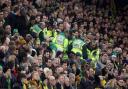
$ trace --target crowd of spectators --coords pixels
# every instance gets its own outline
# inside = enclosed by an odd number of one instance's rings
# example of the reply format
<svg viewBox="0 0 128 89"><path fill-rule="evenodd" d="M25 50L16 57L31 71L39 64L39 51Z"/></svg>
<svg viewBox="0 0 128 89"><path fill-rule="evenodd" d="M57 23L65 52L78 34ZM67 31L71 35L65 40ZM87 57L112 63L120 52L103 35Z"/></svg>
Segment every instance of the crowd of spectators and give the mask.
<svg viewBox="0 0 128 89"><path fill-rule="evenodd" d="M111 4L110 6L111 0L0 0L0 89L128 89L128 8L123 8L120 10L116 10L116 14L113 15ZM63 44L67 44L64 49L64 51L52 51L55 47L50 45L53 43L55 36L62 32L63 32L65 36ZM82 40L84 43L82 50L82 55L78 52L76 53L71 50L70 44L75 38ZM95 55L97 55L96 61L93 61L93 59ZM97 49L99 51L92 52ZM90 56L89 52L91 52L92 55Z"/></svg>

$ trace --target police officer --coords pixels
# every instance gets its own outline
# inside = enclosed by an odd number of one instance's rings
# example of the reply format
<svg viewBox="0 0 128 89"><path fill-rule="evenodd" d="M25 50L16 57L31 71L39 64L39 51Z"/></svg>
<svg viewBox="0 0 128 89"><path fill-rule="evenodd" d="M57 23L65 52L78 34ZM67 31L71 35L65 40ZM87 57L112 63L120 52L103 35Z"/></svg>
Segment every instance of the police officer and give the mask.
<svg viewBox="0 0 128 89"><path fill-rule="evenodd" d="M41 42L44 41L48 41L48 42L52 40L55 36L57 33L54 29L53 24L50 22L47 23L47 24L44 22L43 21L44 26L42 27L44 27L40 33L39 32L39 37ZM46 25L47 25L47 26L46 27Z"/></svg>
<svg viewBox="0 0 128 89"><path fill-rule="evenodd" d="M68 40L66 36L65 37L64 28L64 24L63 23L59 23L58 26L58 30L57 28L58 33L56 35L53 39L51 43L50 48L52 49L53 53L53 57L55 57L57 52L60 51L65 53L67 51L68 47Z"/></svg>
<svg viewBox="0 0 128 89"><path fill-rule="evenodd" d="M97 46L98 46L96 42L92 41L93 42L89 43L86 50L87 50L87 53L88 59L91 59L91 63L95 66L96 62L99 60L100 50Z"/></svg>
<svg viewBox="0 0 128 89"><path fill-rule="evenodd" d="M79 37L79 35L78 31L74 31L74 36L73 34L72 40L70 40L69 48L69 52L74 52L76 55L76 53L80 53L81 57L82 60L84 55L85 55L84 52L85 54L84 50L86 50L86 45L84 41ZM85 58L85 57L84 56L84 58Z"/></svg>

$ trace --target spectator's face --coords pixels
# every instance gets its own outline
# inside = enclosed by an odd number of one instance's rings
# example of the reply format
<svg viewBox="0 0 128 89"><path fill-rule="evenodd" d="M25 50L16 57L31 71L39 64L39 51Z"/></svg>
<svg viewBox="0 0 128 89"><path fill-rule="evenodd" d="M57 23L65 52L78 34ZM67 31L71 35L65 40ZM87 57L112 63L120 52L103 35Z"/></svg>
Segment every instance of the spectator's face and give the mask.
<svg viewBox="0 0 128 89"><path fill-rule="evenodd" d="M0 76L3 72L2 69L0 69Z"/></svg>
<svg viewBox="0 0 128 89"><path fill-rule="evenodd" d="M39 56L38 59L39 65L42 65L42 56Z"/></svg>
<svg viewBox="0 0 128 89"><path fill-rule="evenodd" d="M60 23L59 28L61 31L64 29L64 25L62 24L61 25Z"/></svg>
<svg viewBox="0 0 128 89"><path fill-rule="evenodd" d="M70 85L70 81L68 77L65 77L64 81L67 87L68 86Z"/></svg>
<svg viewBox="0 0 128 89"><path fill-rule="evenodd" d="M47 28L50 30L54 29L53 28L50 24Z"/></svg>
<svg viewBox="0 0 128 89"><path fill-rule="evenodd" d="M125 82L123 80L119 80L118 83L118 85L122 87L123 86L125 86Z"/></svg>
<svg viewBox="0 0 128 89"><path fill-rule="evenodd" d="M64 22L64 29L66 30L70 30L70 24L68 22Z"/></svg>
<svg viewBox="0 0 128 89"><path fill-rule="evenodd" d="M67 70L67 63L64 63L62 66L64 70Z"/></svg>
<svg viewBox="0 0 128 89"><path fill-rule="evenodd" d="M37 22L40 22L41 19L40 16L37 16L36 19Z"/></svg>
<svg viewBox="0 0 128 89"><path fill-rule="evenodd" d="M61 59L62 57L63 59L63 53L61 53L58 57Z"/></svg>
<svg viewBox="0 0 128 89"><path fill-rule="evenodd" d="M0 12L0 18L2 21L3 17L3 12Z"/></svg>
<svg viewBox="0 0 128 89"><path fill-rule="evenodd" d="M76 71L77 67L76 69L76 64L73 64L72 67L73 71Z"/></svg>
<svg viewBox="0 0 128 89"><path fill-rule="evenodd" d="M117 77L118 75L118 70L114 70L114 76Z"/></svg>
<svg viewBox="0 0 128 89"><path fill-rule="evenodd" d="M108 35L106 33L104 36L105 41L106 40L108 39Z"/></svg>
<svg viewBox="0 0 128 89"><path fill-rule="evenodd" d="M112 57L112 61L114 62L117 61L117 57Z"/></svg>
<svg viewBox="0 0 128 89"><path fill-rule="evenodd" d="M47 65L49 67L53 66L52 65L52 61L50 60L48 60Z"/></svg>
<svg viewBox="0 0 128 89"><path fill-rule="evenodd" d="M71 53L70 54L70 58L75 59L75 54Z"/></svg>
<svg viewBox="0 0 128 89"><path fill-rule="evenodd" d="M31 20L31 23L32 25L35 24L35 20Z"/></svg>
<svg viewBox="0 0 128 89"><path fill-rule="evenodd" d="M94 48L98 47L97 46L97 44L95 43L91 43L91 47Z"/></svg>
<svg viewBox="0 0 128 89"><path fill-rule="evenodd" d="M32 10L28 10L29 17L30 16L32 15Z"/></svg>
<svg viewBox="0 0 128 89"><path fill-rule="evenodd" d="M11 26L9 25L8 24L5 28L5 29L7 33L11 33Z"/></svg>
<svg viewBox="0 0 128 89"><path fill-rule="evenodd" d="M28 83L27 78L23 78L21 79L22 83L27 83L27 81Z"/></svg>
<svg viewBox="0 0 128 89"><path fill-rule="evenodd" d="M93 22L90 22L89 27L93 27Z"/></svg>
<svg viewBox="0 0 128 89"><path fill-rule="evenodd" d="M126 85L128 85L128 78L126 81Z"/></svg>
<svg viewBox="0 0 128 89"><path fill-rule="evenodd" d="M53 75L53 73L51 69L50 69L47 74L48 77Z"/></svg>
<svg viewBox="0 0 128 89"><path fill-rule="evenodd" d="M89 21L92 21L93 19L93 17L91 15L89 18Z"/></svg>
<svg viewBox="0 0 128 89"><path fill-rule="evenodd" d="M96 33L96 39L99 40L100 36L100 34L98 33Z"/></svg>
<svg viewBox="0 0 128 89"><path fill-rule="evenodd" d="M38 72L34 72L32 77L34 81L35 80L40 80L40 77Z"/></svg>
<svg viewBox="0 0 128 89"><path fill-rule="evenodd" d="M11 69L9 69L6 71L6 75L9 76L11 75Z"/></svg>
<svg viewBox="0 0 128 89"><path fill-rule="evenodd" d="M64 84L64 75L60 75L59 80L61 84Z"/></svg>
<svg viewBox="0 0 128 89"><path fill-rule="evenodd" d="M128 74L128 65L125 66L127 67L125 67Z"/></svg>
<svg viewBox="0 0 128 89"><path fill-rule="evenodd" d="M59 66L60 62L59 59L54 59L53 62L53 66L55 67Z"/></svg>
<svg viewBox="0 0 128 89"><path fill-rule="evenodd" d="M116 34L115 30L114 32L113 30L112 35L115 36Z"/></svg>
<svg viewBox="0 0 128 89"><path fill-rule="evenodd" d="M67 17L69 16L65 17L65 22L69 22L69 17Z"/></svg>
<svg viewBox="0 0 128 89"><path fill-rule="evenodd" d="M101 58L102 62L105 63L106 63L109 58L107 54L103 54Z"/></svg>
<svg viewBox="0 0 128 89"><path fill-rule="evenodd" d="M88 34L87 37L88 39L93 40L93 35L92 34Z"/></svg>
<svg viewBox="0 0 128 89"><path fill-rule="evenodd" d="M11 0L6 0L5 3L7 6L11 6Z"/></svg>
<svg viewBox="0 0 128 89"><path fill-rule="evenodd" d="M107 51L108 54L110 55L112 53L112 49L110 47Z"/></svg>
<svg viewBox="0 0 128 89"><path fill-rule="evenodd" d="M107 63L106 68L107 66L107 70L110 70L114 68L114 65L111 63Z"/></svg>
<svg viewBox="0 0 128 89"><path fill-rule="evenodd" d="M62 67L58 67L56 71L58 75L59 74L62 73L64 71Z"/></svg>
<svg viewBox="0 0 128 89"><path fill-rule="evenodd" d="M24 0L23 3L23 5L28 5L28 0Z"/></svg>
<svg viewBox="0 0 128 89"><path fill-rule="evenodd" d="M79 34L77 30L74 34L75 37L78 37Z"/></svg>
<svg viewBox="0 0 128 89"><path fill-rule="evenodd" d="M0 27L3 27L3 23L4 22L0 21Z"/></svg>
<svg viewBox="0 0 128 89"><path fill-rule="evenodd" d="M38 11L36 10L38 9L33 9L31 14L34 16L36 16Z"/></svg>
<svg viewBox="0 0 128 89"><path fill-rule="evenodd" d="M123 43L127 43L128 41L127 42L128 38L126 36L123 40Z"/></svg>
<svg viewBox="0 0 128 89"><path fill-rule="evenodd" d="M67 15L67 10L66 8L63 12L64 15ZM69 19L69 18L68 17L68 19Z"/></svg>
<svg viewBox="0 0 128 89"><path fill-rule="evenodd" d="M122 56L123 54L123 57L126 57L127 55L127 53L124 49Z"/></svg>
<svg viewBox="0 0 128 89"><path fill-rule="evenodd" d="M49 19L45 16L43 16L42 21L47 22L48 20Z"/></svg>
<svg viewBox="0 0 128 89"><path fill-rule="evenodd" d="M8 57L8 61L13 61L11 62L15 61L16 57L15 55L11 55Z"/></svg>
<svg viewBox="0 0 128 89"><path fill-rule="evenodd" d="M42 31L46 26L45 22L42 22L41 25ZM37 22L40 22L40 18L37 18Z"/></svg>
<svg viewBox="0 0 128 89"><path fill-rule="evenodd" d="M89 76L93 76L95 73L93 69L91 67L89 70Z"/></svg>
<svg viewBox="0 0 128 89"><path fill-rule="evenodd" d="M10 39L8 38L6 38L5 43L7 45L9 45Z"/></svg>
<svg viewBox="0 0 128 89"><path fill-rule="evenodd" d="M81 58L81 56L76 56L76 60L80 60Z"/></svg>
<svg viewBox="0 0 128 89"><path fill-rule="evenodd" d="M50 84L54 86L56 85L56 82L55 77L51 77L50 75L49 82Z"/></svg>
<svg viewBox="0 0 128 89"><path fill-rule="evenodd" d="M122 74L125 75L126 73L126 69L122 69Z"/></svg>
<svg viewBox="0 0 128 89"><path fill-rule="evenodd" d="M122 45L121 43L120 48L122 48L123 50L124 46L123 43ZM124 52L123 51L123 53L124 53Z"/></svg>
<svg viewBox="0 0 128 89"><path fill-rule="evenodd" d="M63 18L64 17L62 12L61 11L58 15L59 18Z"/></svg>
<svg viewBox="0 0 128 89"><path fill-rule="evenodd" d="M69 78L71 83L75 83L75 74L71 74L73 75L69 75Z"/></svg>
<svg viewBox="0 0 128 89"><path fill-rule="evenodd" d="M7 17L8 15L8 11L4 11L4 17Z"/></svg>
<svg viewBox="0 0 128 89"><path fill-rule="evenodd" d="M50 58L50 53L48 52L46 52L45 55L46 58Z"/></svg>
<svg viewBox="0 0 128 89"><path fill-rule="evenodd" d="M74 29L77 30L78 29L78 25L75 23L74 25Z"/></svg>
<svg viewBox="0 0 128 89"><path fill-rule="evenodd" d="M81 14L79 12L77 15L77 18L81 18Z"/></svg>

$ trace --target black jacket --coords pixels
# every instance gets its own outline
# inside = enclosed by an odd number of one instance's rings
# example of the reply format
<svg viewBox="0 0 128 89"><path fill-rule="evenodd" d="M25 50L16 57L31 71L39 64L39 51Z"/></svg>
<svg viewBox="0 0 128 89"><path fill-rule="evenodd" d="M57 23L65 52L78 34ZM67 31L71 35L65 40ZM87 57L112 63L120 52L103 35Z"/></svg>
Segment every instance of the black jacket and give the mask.
<svg viewBox="0 0 128 89"><path fill-rule="evenodd" d="M93 89L94 88L92 82L90 80L82 78L80 84L80 89Z"/></svg>
<svg viewBox="0 0 128 89"><path fill-rule="evenodd" d="M64 89L72 89L72 87L70 86L66 86L65 84Z"/></svg>
<svg viewBox="0 0 128 89"><path fill-rule="evenodd" d="M62 89L61 86L61 84L59 83L57 83L56 86L57 89Z"/></svg>
<svg viewBox="0 0 128 89"><path fill-rule="evenodd" d="M4 74L0 75L0 89L2 89L6 87L6 83L5 79L6 79L4 75L2 75Z"/></svg>
<svg viewBox="0 0 128 89"><path fill-rule="evenodd" d="M27 31L26 32L27 28L27 25L26 20L24 16L17 16L16 14L12 13L10 13L7 18L5 18L6 25L7 24L11 25L12 29L12 34L14 29L18 29L18 32L21 34L19 35L25 36L25 35Z"/></svg>

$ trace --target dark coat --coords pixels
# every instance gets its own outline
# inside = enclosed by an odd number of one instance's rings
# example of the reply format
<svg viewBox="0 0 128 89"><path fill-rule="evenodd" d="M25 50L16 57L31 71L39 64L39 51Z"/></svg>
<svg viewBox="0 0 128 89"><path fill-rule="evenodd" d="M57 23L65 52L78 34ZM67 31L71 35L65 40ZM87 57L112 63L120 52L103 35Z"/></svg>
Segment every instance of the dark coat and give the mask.
<svg viewBox="0 0 128 89"><path fill-rule="evenodd" d="M61 86L61 84L59 83L57 83L56 86L57 89L62 89Z"/></svg>
<svg viewBox="0 0 128 89"><path fill-rule="evenodd" d="M64 89L72 89L71 86L66 86L65 84Z"/></svg>
<svg viewBox="0 0 128 89"><path fill-rule="evenodd" d="M6 79L4 75L0 75L0 89L2 89L6 87L6 84L5 79Z"/></svg>
<svg viewBox="0 0 128 89"><path fill-rule="evenodd" d="M91 81L87 79L87 80L83 78L82 77L80 84L80 89L93 89L94 88L92 82Z"/></svg>
<svg viewBox="0 0 128 89"><path fill-rule="evenodd" d="M51 86L48 82L47 87L48 85L48 89L53 89L57 89L56 86ZM53 87L54 88L52 88L52 87Z"/></svg>
<svg viewBox="0 0 128 89"><path fill-rule="evenodd" d="M3 74L0 78L0 89L8 89L8 84L7 79ZM16 83L16 79L14 75L12 73L11 77L10 81L11 79L11 89L13 89L13 85Z"/></svg>
<svg viewBox="0 0 128 89"><path fill-rule="evenodd" d="M25 36L27 28L26 20L24 16L18 16L13 13L10 13L6 19L5 17L5 20L6 24L10 24L12 28L12 34L14 29L18 29L19 34L23 36Z"/></svg>

